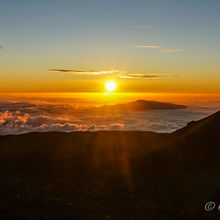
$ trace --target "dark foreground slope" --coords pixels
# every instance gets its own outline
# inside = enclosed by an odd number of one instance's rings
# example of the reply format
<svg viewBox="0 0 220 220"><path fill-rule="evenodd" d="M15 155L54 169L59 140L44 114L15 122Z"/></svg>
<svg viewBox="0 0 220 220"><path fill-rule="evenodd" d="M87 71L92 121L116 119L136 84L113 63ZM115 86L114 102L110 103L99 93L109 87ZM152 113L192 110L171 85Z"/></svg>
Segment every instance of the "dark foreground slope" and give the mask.
<svg viewBox="0 0 220 220"><path fill-rule="evenodd" d="M204 210L205 202L213 201L220 205L220 112L209 117L197 122L193 122L184 128L171 134L160 134L149 132L87 132L59 133L33 133L15 136L8 136L0 137L0 219L121 219L148 219L153 220L184 219L188 220L207 219L220 219L220 211L216 209L210 212Z"/></svg>

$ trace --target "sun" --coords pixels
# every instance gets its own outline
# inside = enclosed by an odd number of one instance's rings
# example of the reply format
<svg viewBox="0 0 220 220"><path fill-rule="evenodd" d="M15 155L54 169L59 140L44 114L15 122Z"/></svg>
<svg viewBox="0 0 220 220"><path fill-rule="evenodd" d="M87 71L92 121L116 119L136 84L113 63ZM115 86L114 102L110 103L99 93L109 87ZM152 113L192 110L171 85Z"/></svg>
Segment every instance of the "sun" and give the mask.
<svg viewBox="0 0 220 220"><path fill-rule="evenodd" d="M108 92L112 92L115 91L116 87L116 83L113 81L108 81L105 85L105 87Z"/></svg>

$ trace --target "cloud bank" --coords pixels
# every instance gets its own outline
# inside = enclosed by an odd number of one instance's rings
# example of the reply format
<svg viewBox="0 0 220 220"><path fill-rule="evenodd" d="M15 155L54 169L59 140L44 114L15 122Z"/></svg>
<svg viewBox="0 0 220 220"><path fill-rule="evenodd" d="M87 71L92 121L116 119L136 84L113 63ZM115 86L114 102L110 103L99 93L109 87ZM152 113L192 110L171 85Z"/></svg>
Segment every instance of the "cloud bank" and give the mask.
<svg viewBox="0 0 220 220"><path fill-rule="evenodd" d="M95 123L94 120L87 121L83 120L79 118L65 116L65 112L63 116L54 116L53 114L49 115L45 112L45 114L33 114L23 113L20 111L9 112L11 111L6 111L1 113L0 114L0 135L14 134L18 134L32 132L41 132L58 131L62 132L81 131L86 131L109 130L120 130L124 125L121 123L116 122L108 123L103 122ZM88 115L87 119L88 120Z"/></svg>
<svg viewBox="0 0 220 220"><path fill-rule="evenodd" d="M211 113L209 112L205 112L203 107L202 111L197 109L193 110L192 109L170 110L162 111L164 110L153 110L145 112L123 112L112 115L111 113L97 111L89 109L78 109L70 105L64 104L56 104L52 102L48 104L41 103L41 104L34 103L34 99L32 102L1 102L0 107L0 135L14 134L18 134L30 132L42 132L57 131L61 132L84 131L113 130L135 130L144 131L167 132L171 132L184 126L190 121L200 119Z"/></svg>

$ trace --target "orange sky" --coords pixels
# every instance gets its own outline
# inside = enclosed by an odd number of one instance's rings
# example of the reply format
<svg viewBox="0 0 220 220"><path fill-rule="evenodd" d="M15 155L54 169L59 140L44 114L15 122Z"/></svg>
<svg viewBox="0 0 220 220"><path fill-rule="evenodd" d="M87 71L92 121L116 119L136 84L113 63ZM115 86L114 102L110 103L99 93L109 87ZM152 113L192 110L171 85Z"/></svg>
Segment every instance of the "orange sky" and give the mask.
<svg viewBox="0 0 220 220"><path fill-rule="evenodd" d="M132 1L102 1L98 0L88 1L86 5L81 1L61 1L40 0L36 1L30 1L27 5L24 1L14 5L10 0L2 3L0 9L0 23L1 27L0 40L0 92L103 92L107 80L114 79L117 83L117 92L197 92L220 93L220 68L219 64L220 50L220 40L219 18L220 2L200 0L198 8L197 1L148 0Z"/></svg>

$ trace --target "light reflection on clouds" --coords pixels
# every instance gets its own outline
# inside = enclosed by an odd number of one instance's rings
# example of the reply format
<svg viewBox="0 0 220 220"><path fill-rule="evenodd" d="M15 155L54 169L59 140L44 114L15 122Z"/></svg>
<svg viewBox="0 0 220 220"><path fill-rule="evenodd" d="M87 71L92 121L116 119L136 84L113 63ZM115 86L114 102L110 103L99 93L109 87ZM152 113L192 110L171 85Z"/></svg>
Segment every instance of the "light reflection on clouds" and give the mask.
<svg viewBox="0 0 220 220"><path fill-rule="evenodd" d="M31 132L37 132L58 131L62 132L81 131L115 130L136 130L143 131L166 132L171 132L185 126L189 122L193 120L198 120L211 114L219 110L215 107L190 107L185 109L175 110L151 110L144 112L119 112L114 114L85 109L78 109L71 105L64 103L57 104L52 102L48 103L38 102L34 103L34 101L28 102L15 102L5 101L0 103L0 135L17 134Z"/></svg>

